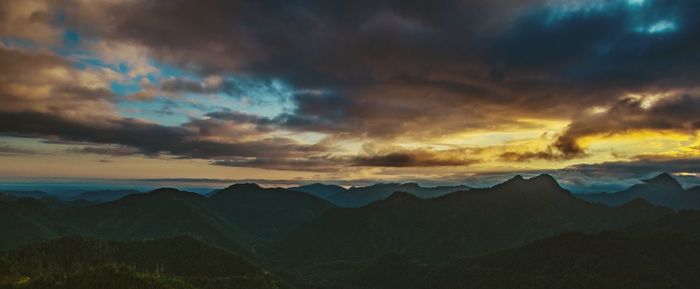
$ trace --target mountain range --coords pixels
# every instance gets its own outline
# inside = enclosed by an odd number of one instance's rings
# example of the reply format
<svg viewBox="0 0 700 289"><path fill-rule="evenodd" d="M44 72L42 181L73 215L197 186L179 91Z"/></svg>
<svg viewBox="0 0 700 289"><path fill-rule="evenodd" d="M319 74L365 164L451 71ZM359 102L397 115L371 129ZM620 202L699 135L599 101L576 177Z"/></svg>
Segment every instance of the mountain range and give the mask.
<svg viewBox="0 0 700 289"><path fill-rule="evenodd" d="M95 203L54 205L47 197L0 196L0 258L0 288L111 288L102 280L116 280L128 288L368 288L698 288L698 262L685 256L698 256L700 211L678 209L693 208L693 189L685 190L671 175L663 174L621 192L579 196L566 190L551 176L544 174L528 179L518 176L488 188L450 187L425 188L415 184L385 184L347 189L338 186L318 184L292 188L266 188L253 184L235 184L205 195L164 187L147 193L129 192L117 200L96 199Z"/></svg>
<svg viewBox="0 0 700 289"><path fill-rule="evenodd" d="M582 194L577 196L589 201L600 203L612 206L619 206L637 198L644 199L654 204L675 209L700 209L700 187L693 187L688 189L684 189L679 182L670 175L665 172L653 178L648 179L625 190L613 193Z"/></svg>
<svg viewBox="0 0 700 289"><path fill-rule="evenodd" d="M456 192L431 199L422 199L408 193L396 192L386 199L360 208L333 208L326 211L319 217L303 225L288 237L277 243L270 250L270 258L278 261L286 267L297 266L302 270L316 271L316 265L332 262L356 262L387 253L397 253L429 262L443 262L462 257L476 256L503 249L517 247L539 239L573 231L592 233L623 227L644 221L656 219L671 213L669 209L654 206L641 200L616 208L590 203L576 197L564 189L549 175L542 175L526 180L519 176L490 188Z"/></svg>
<svg viewBox="0 0 700 289"><path fill-rule="evenodd" d="M339 207L360 207L386 198L395 192L406 192L421 198L434 198L451 192L469 190L470 188L464 185L456 186L423 187L415 183L383 183L360 187L353 187L346 189L340 186L315 183L315 184L308 185L290 188L290 189L308 193L327 200L335 205Z"/></svg>

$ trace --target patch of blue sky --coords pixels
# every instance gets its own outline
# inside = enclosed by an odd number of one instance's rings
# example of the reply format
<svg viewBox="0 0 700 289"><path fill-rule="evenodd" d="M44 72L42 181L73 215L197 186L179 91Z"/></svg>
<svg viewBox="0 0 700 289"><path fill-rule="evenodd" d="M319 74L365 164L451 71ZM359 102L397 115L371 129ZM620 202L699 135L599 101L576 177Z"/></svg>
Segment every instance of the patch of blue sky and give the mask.
<svg viewBox="0 0 700 289"><path fill-rule="evenodd" d="M227 109L241 111L267 117L273 117L283 113L292 111L295 107L292 99L295 92L294 88L283 81L277 79L265 80L254 79L231 76L226 80L231 83L229 88L223 92L234 101L228 103Z"/></svg>
<svg viewBox="0 0 700 289"><path fill-rule="evenodd" d="M120 82L114 81L110 82L110 90L118 96L125 97L132 94L142 91L141 85L135 80L133 81L124 82Z"/></svg>
<svg viewBox="0 0 700 289"><path fill-rule="evenodd" d="M71 29L67 29L63 32L62 39L63 45L69 47L77 47L80 43L81 42L81 38L79 34L75 31Z"/></svg>
<svg viewBox="0 0 700 289"><path fill-rule="evenodd" d="M117 103L117 108L120 114L125 117L148 120L162 125L171 126L177 126L189 121L197 112L183 102L176 99L170 99L163 97L157 97L150 101L121 101Z"/></svg>
<svg viewBox="0 0 700 289"><path fill-rule="evenodd" d="M149 61L151 66L155 67L158 71L160 76L164 78L173 77L181 77L196 80L201 80L201 77L197 74L193 72L181 69L175 66L174 66L159 62L153 59ZM155 78L151 80L156 80Z"/></svg>

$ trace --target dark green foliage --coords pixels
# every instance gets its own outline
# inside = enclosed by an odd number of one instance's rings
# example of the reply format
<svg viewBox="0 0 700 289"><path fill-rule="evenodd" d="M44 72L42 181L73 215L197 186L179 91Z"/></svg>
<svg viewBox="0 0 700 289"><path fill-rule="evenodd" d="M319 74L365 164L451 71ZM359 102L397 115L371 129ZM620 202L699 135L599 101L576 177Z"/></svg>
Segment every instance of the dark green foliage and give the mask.
<svg viewBox="0 0 700 289"><path fill-rule="evenodd" d="M197 288L174 277L167 277L154 274L137 272L133 268L123 265L110 264L90 268L61 276L41 276L22 285L8 286L5 288L40 289L94 289L96 288L105 289L196 289Z"/></svg>
<svg viewBox="0 0 700 289"><path fill-rule="evenodd" d="M3 237L0 237L0 249L5 248L10 248L21 244L51 239L56 237L58 234L46 225L50 209L39 201L33 199L23 198L19 199L11 198L0 198L0 233Z"/></svg>
<svg viewBox="0 0 700 289"><path fill-rule="evenodd" d="M605 233L597 235L567 234L543 240L519 249L510 250L474 259L466 259L437 270L428 276L421 287L427 289L483 288L560 289L625 289L699 288L700 284L700 243L671 236L649 236L642 238L632 238L620 233Z"/></svg>
<svg viewBox="0 0 700 289"><path fill-rule="evenodd" d="M240 257L188 237L178 237L153 241L122 243L79 237L66 237L45 243L33 244L2 253L2 260L8 260L0 268L0 274L5 285L11 288L179 288L290 288L286 283L268 272Z"/></svg>
<svg viewBox="0 0 700 289"><path fill-rule="evenodd" d="M692 210L685 210L674 214L666 216L657 220L654 220L632 226L626 229L627 232L637 235L642 235L661 233L671 235L677 235L692 240L700 240L700 211Z"/></svg>
<svg viewBox="0 0 700 289"><path fill-rule="evenodd" d="M142 194L132 194L116 201L93 205L79 206L49 207L43 202L31 199L0 198L0 231L5 235L0 240L0 249L15 247L19 245L69 235L83 235L123 241L164 238L181 235L191 235L235 252L247 256L265 241L275 240L295 229L301 224L314 218L333 205L321 199L301 192L282 189L266 189L253 185L234 185L219 192L210 198L198 194L165 188Z"/></svg>
<svg viewBox="0 0 700 289"><path fill-rule="evenodd" d="M421 282L424 275L428 272L429 266L415 259L397 254L387 254L371 260L349 276L347 282L354 287L371 289L380 288L410 288L415 286Z"/></svg>

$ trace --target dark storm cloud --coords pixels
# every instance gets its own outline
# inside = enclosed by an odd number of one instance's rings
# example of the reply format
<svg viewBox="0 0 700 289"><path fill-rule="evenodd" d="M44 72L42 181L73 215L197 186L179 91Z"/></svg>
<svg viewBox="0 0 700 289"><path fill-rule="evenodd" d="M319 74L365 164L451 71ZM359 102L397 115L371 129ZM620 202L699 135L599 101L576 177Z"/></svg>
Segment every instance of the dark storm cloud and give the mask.
<svg viewBox="0 0 700 289"><path fill-rule="evenodd" d="M694 158L685 159L679 158L671 158L647 156L645 157L640 157L635 160L630 161L612 162L607 162L595 164L583 164L567 167L565 171L580 173L590 177L600 177L613 175L620 178L635 178L642 177L652 172L685 173L691 173L700 174L700 159Z"/></svg>
<svg viewBox="0 0 700 289"><path fill-rule="evenodd" d="M605 103L626 93L657 89L684 89L696 85L700 58L700 24L697 17L700 7L697 1L644 1L643 5L624 1L362 1L211 1L137 1L102 5L102 9L77 6L68 10L74 24L89 33L116 40L143 44L150 48L157 59L201 73L231 73L268 79L282 79L301 91L294 99L297 110L285 116L287 125L320 132L379 137L391 137L410 131L419 131L424 135L436 135L470 129L514 125L512 116L569 118L582 108ZM202 92L210 89L199 83L172 80L165 83L164 88ZM110 12L112 21L106 26L95 10ZM556 146L563 150L576 150L563 143Z"/></svg>
<svg viewBox="0 0 700 289"><path fill-rule="evenodd" d="M417 128L436 121L444 122L446 130L456 130L466 127L480 127L487 124L486 115L472 115L478 108L468 103L470 97L489 100L495 93L481 83L487 73L480 72L479 53L481 35L494 30L516 14L523 1L442 1L427 3L399 1L355 1L351 3L319 1L258 1L254 3L231 1L176 2L172 3L136 1L105 6L111 15L118 15L110 25L101 25L101 18L93 19L94 13L86 13L78 9L70 10L74 23L87 32L111 39L143 44L151 48L158 59L200 72L223 71L266 78L280 78L301 91L325 90L324 99L312 98L305 92L295 99L299 110L287 118L290 125L304 125L309 129L336 132L342 129L351 134L394 135L403 129L411 129L415 126L394 121L415 118ZM172 83L165 87L200 91L204 89L199 83ZM407 83L415 83L412 94L402 91ZM417 115L433 115L436 119L416 119ZM453 111L440 114L438 110L453 107Z"/></svg>
<svg viewBox="0 0 700 289"><path fill-rule="evenodd" d="M32 112L0 112L0 131L6 134L39 137L56 137L61 139L102 144L117 144L138 149L139 153L150 155L165 153L183 157L207 159L241 157L283 157L304 156L310 153L322 151L321 147L302 145L290 139L282 138L275 138L238 142L222 142L204 139L207 135L207 131L201 126L196 130L191 130L184 127L172 127L149 123L131 119L122 119L112 120L97 126L90 123L83 123L67 120L51 115ZM93 154L101 151L92 149Z"/></svg>
<svg viewBox="0 0 700 289"><path fill-rule="evenodd" d="M545 97L548 105L555 105L559 102L576 102L591 105L632 92L696 87L697 73L700 63L700 23L695 15L700 11L700 4L696 1L645 1L640 6L626 1L603 1L598 6L571 8L554 6L550 8L533 10L514 23L505 33L496 37L488 58L498 63L497 70L500 77L507 79L511 77L522 80L523 93L556 93L553 97ZM528 78L523 75L536 76Z"/></svg>
<svg viewBox="0 0 700 289"><path fill-rule="evenodd" d="M645 105L644 99L623 98L615 103L605 112L575 119L553 145L564 155L576 155L584 153L584 149L576 142L579 138L592 135L621 133L642 130L670 130L685 133L692 133L700 129L700 113L700 97L683 94L679 96L671 96Z"/></svg>
<svg viewBox="0 0 700 289"><path fill-rule="evenodd" d="M183 157L211 159L217 165L292 168L306 167L329 168L328 162L365 166L407 167L467 165L474 161L465 159L448 160L449 153L392 151L340 159L326 156L328 147L300 144L287 138L271 138L267 133L280 129L298 132L321 132L331 136L384 141L399 138L416 140L479 129L532 128L533 124L519 121L521 117L574 120L550 147L540 151L502 154L500 159L514 163L540 158L553 161L578 157L587 153L576 141L582 137L644 129L695 132L700 122L694 115L699 105L692 92L700 79L700 2L689 0L648 0L636 5L628 1L518 1L514 0L434 1L223 1L95 1L85 4L75 0L52 1L53 13L65 15L66 25L87 39L141 46L155 60L196 74L200 77L166 79L157 86L165 92L224 93L243 96L254 82L270 83L277 79L293 88L293 108L275 117L262 117L229 111L214 112L176 128L124 118L115 113L115 95L103 87L74 84L75 75L55 80L51 88L52 94L41 103L14 84L30 87L41 86L33 76L44 67L76 72L69 62L54 55L26 53L2 48L0 56L1 133L130 146L145 154L168 153ZM645 109L640 99L623 98L627 94L663 93L672 91L677 97L662 100ZM609 106L608 112L588 116L581 111L594 106ZM211 75L224 76L220 82L199 81ZM239 76L239 81L229 81L229 76Z"/></svg>
<svg viewBox="0 0 700 289"><path fill-rule="evenodd" d="M327 156L311 156L313 157L297 158L268 158L264 157L248 158L236 158L224 160L217 160L210 163L213 165L235 167L258 167L280 170L313 171L317 172L321 171L328 172L335 172L341 170L343 161L339 159L335 159Z"/></svg>
<svg viewBox="0 0 700 289"><path fill-rule="evenodd" d="M447 166L464 166L473 164L477 162L476 160L449 157L449 158L442 157L439 152L423 151L414 151L412 152L396 152L380 155L360 156L353 159L353 164L357 166L384 167L424 167Z"/></svg>
<svg viewBox="0 0 700 289"><path fill-rule="evenodd" d="M500 159L509 162L525 162L530 161L534 159L548 160L553 161L557 161L567 159L567 155L562 154L550 148L542 151L526 152L505 152L500 155Z"/></svg>
<svg viewBox="0 0 700 289"><path fill-rule="evenodd" d="M171 79L166 79L160 83L160 87L163 91L170 92L186 92L203 93L207 93L216 92L221 90L221 86L207 86L206 84L199 81L196 81L183 78L173 78Z"/></svg>
<svg viewBox="0 0 700 289"><path fill-rule="evenodd" d="M119 146L107 145L109 146L91 146L79 148L73 148L68 150L68 152L73 153L77 153L81 154L84 153L104 155L113 156L124 156L133 155L141 153L139 149L131 147Z"/></svg>
<svg viewBox="0 0 700 289"><path fill-rule="evenodd" d="M691 135L700 129L700 97L686 94L676 95L652 95L646 96L624 97L613 102L605 107L603 111L595 113L582 113L573 119L563 132L559 134L554 142L546 150L522 153L512 152L505 152L500 156L504 161L525 162L537 159L544 160L564 160L586 155L586 148L579 144L579 138L591 136L606 136L644 130L655 131L671 131Z"/></svg>
<svg viewBox="0 0 700 289"><path fill-rule="evenodd" d="M0 144L0 156L9 156L20 155L35 154L38 152L31 150L25 149L12 146L9 146Z"/></svg>

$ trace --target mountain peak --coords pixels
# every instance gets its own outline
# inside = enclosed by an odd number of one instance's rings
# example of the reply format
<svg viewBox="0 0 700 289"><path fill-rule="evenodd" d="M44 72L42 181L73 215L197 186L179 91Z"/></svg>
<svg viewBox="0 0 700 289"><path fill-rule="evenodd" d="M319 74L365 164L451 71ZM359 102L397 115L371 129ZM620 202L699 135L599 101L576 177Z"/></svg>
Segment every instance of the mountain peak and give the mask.
<svg viewBox="0 0 700 289"><path fill-rule="evenodd" d="M233 195L250 193L260 191L261 187L255 183L236 183L224 189L217 191L209 197L216 199L225 196L229 196Z"/></svg>
<svg viewBox="0 0 700 289"><path fill-rule="evenodd" d="M559 185L556 179L552 176L548 174L541 174L537 176L530 179L528 180L535 182L545 184L550 184L558 187Z"/></svg>
<svg viewBox="0 0 700 289"><path fill-rule="evenodd" d="M681 189L682 191L682 187L678 181L669 174L667 173L662 173L651 179L643 180L643 181L648 184L654 185L661 186L671 187L675 189Z"/></svg>
<svg viewBox="0 0 700 289"><path fill-rule="evenodd" d="M153 194L166 194L178 193L182 192L178 189L174 188L170 188L164 187L165 188L160 188L153 190L148 193Z"/></svg>
<svg viewBox="0 0 700 289"><path fill-rule="evenodd" d="M642 209L650 208L654 208L655 206L648 201L642 198L638 197L622 205L621 208Z"/></svg>
<svg viewBox="0 0 700 289"><path fill-rule="evenodd" d="M254 183L238 183L231 185L227 188L230 189L259 189L261 188L258 184Z"/></svg>
<svg viewBox="0 0 700 289"><path fill-rule="evenodd" d="M333 186L331 185L326 184L318 182L317 182L315 183L314 183L303 185L303 187L322 187Z"/></svg>
<svg viewBox="0 0 700 289"><path fill-rule="evenodd" d="M521 175L516 175L514 176L505 182L505 183L520 182L524 181L525 180L523 176Z"/></svg>
<svg viewBox="0 0 700 289"><path fill-rule="evenodd" d="M405 188L418 188L421 186L417 183L413 182L408 182L410 183L404 183L400 185L400 187Z"/></svg>
<svg viewBox="0 0 700 289"><path fill-rule="evenodd" d="M401 191L396 191L386 198L385 201L390 202L398 203L398 202L402 203L407 202L411 202L417 200L421 200L420 198L410 193Z"/></svg>
<svg viewBox="0 0 700 289"><path fill-rule="evenodd" d="M174 188L158 188L147 193L143 193L131 194L117 200L115 201L126 200L131 200L145 198L198 198L203 196L190 192L184 191Z"/></svg>

